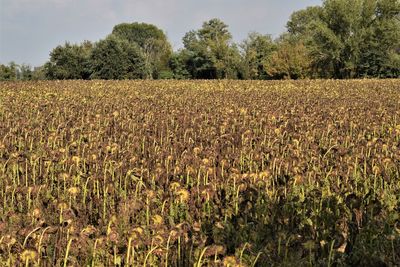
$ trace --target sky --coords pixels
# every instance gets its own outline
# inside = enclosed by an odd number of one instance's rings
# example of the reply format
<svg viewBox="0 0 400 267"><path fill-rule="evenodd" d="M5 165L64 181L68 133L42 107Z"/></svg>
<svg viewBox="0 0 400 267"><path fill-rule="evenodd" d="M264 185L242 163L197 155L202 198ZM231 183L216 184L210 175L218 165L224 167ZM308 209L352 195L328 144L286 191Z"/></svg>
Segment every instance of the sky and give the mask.
<svg viewBox="0 0 400 267"><path fill-rule="evenodd" d="M285 29L286 22L294 11L310 6L321 4L322 0L0 0L0 63L5 64L13 61L19 64L25 63L34 66L40 66L48 60L50 51L58 45L62 45L67 41L71 43L80 43L85 40L96 41L104 38L111 33L113 26L123 22L142 22L154 24L164 31L175 50L182 47L182 38L186 32L201 28L203 22L213 18L219 18L227 24L235 42L240 42L246 38L249 32L255 31L264 34L270 34L274 37L278 37Z"/></svg>

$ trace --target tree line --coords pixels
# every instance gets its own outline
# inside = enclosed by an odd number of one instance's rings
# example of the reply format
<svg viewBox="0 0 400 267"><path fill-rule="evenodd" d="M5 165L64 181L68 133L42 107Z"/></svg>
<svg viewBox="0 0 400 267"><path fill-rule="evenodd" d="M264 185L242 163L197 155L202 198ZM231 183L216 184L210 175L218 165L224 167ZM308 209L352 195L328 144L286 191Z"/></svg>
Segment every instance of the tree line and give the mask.
<svg viewBox="0 0 400 267"><path fill-rule="evenodd" d="M294 12L287 23L287 30L278 38L274 40L271 36L253 32L241 43L234 43L227 25L219 19L212 19L203 23L202 28L186 33L182 39L184 47L174 52L164 32L154 25L143 23L123 23L115 26L110 34L106 38L95 43L85 41L80 44L65 43L51 50L49 61L39 68L33 70L27 65L18 66L14 62L7 65L0 65L0 80L59 79L292 79L315 78L334 78L338 79L371 77L388 78L400 78L400 0L325 0L321 6L315 6Z"/></svg>

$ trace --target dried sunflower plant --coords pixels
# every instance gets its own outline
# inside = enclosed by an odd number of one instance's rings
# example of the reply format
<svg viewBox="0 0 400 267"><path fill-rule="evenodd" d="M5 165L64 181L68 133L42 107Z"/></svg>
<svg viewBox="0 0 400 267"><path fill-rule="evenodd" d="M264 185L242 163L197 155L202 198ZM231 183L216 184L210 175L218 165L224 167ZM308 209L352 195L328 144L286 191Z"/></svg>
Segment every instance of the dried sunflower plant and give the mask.
<svg viewBox="0 0 400 267"><path fill-rule="evenodd" d="M81 81L1 82L0 88L0 266L250 266L396 266L400 261L400 80L302 81L227 81Z"/></svg>

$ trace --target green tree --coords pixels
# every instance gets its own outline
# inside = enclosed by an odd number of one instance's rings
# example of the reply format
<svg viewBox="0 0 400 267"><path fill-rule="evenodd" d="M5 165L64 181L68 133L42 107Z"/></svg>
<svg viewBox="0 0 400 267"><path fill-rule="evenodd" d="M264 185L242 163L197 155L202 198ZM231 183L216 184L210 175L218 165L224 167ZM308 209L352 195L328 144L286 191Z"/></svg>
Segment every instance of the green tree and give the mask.
<svg viewBox="0 0 400 267"><path fill-rule="evenodd" d="M324 0L322 7L313 7L293 13L287 25L288 31L292 36L297 36L304 40L312 58L313 71L321 77L330 78L346 78L370 76L389 77L398 76L400 31L399 19L400 15L400 2L396 0L355 0L351 1L341 0Z"/></svg>
<svg viewBox="0 0 400 267"><path fill-rule="evenodd" d="M313 57L315 70L319 72L323 77L346 78L351 78L355 76L355 71L358 57L359 45L362 40L362 35L360 31L360 24L362 1L360 0L349 1L339 0L327 0L323 4L324 11L320 20L312 22L311 27L311 42L312 46L311 53Z"/></svg>
<svg viewBox="0 0 400 267"><path fill-rule="evenodd" d="M193 78L213 79L232 78L237 78L239 69L240 60L240 56L238 48L232 41L232 37L225 23L218 19L211 19L210 21L204 22L202 28L196 31L190 31L183 37L183 41L185 52L187 69Z"/></svg>
<svg viewBox="0 0 400 267"><path fill-rule="evenodd" d="M188 79L192 78L187 68L188 56L186 52L186 50L181 50L172 54L172 55L169 61L169 67L171 70L173 74L173 78L176 79Z"/></svg>
<svg viewBox="0 0 400 267"><path fill-rule="evenodd" d="M51 79L88 79L90 76L90 71L89 60L92 49L92 42L86 41L80 45L76 44L65 43L65 45L54 48L50 54L50 60L44 65L46 78Z"/></svg>
<svg viewBox="0 0 400 267"><path fill-rule="evenodd" d="M180 51L179 55L181 59L184 63L189 74L191 78L199 79L212 79L216 78L216 71L210 55L206 48L200 41L198 37L198 33L195 31L187 32L183 38L184 49Z"/></svg>
<svg viewBox="0 0 400 267"><path fill-rule="evenodd" d="M302 10L296 11L291 15L289 20L286 25L288 31L291 35L302 36L310 33L310 26L312 22L320 20L323 14L323 8L319 6L313 6L309 7L306 7L308 8Z"/></svg>
<svg viewBox="0 0 400 267"><path fill-rule="evenodd" d="M360 52L357 70L358 76L365 77L377 76L380 77L400 77L400 1L386 0L378 1L370 0L365 2L363 13L364 23L365 27L363 28L364 38L360 45Z"/></svg>
<svg viewBox="0 0 400 267"><path fill-rule="evenodd" d="M277 50L273 51L270 57L264 62L265 66L264 67L267 71L267 73L271 78L276 79L302 79L306 78L310 76L311 59L308 50L301 39L297 38L293 38L289 36L284 35L278 42L278 46Z"/></svg>
<svg viewBox="0 0 400 267"><path fill-rule="evenodd" d="M16 63L12 61L7 65L0 64L0 81L10 81L17 80L19 75L19 67Z"/></svg>
<svg viewBox="0 0 400 267"><path fill-rule="evenodd" d="M0 64L0 80L2 81L6 81L6 80L10 81L17 80L24 80L24 81L33 79L33 72L31 66L24 64L19 65L14 62L11 62L7 65Z"/></svg>
<svg viewBox="0 0 400 267"><path fill-rule="evenodd" d="M40 67L35 67L33 68L31 80L44 80L46 79L45 70L44 66L38 66Z"/></svg>
<svg viewBox="0 0 400 267"><path fill-rule="evenodd" d="M114 35L110 35L105 39L98 42L94 47L90 58L91 66L91 71L92 73L90 77L93 79L136 79L145 77L146 74L144 70L144 58L138 45L130 42L125 39L121 39Z"/></svg>
<svg viewBox="0 0 400 267"><path fill-rule="evenodd" d="M242 55L242 59L241 78L246 79L264 79L268 78L268 74L266 68L265 70L266 63L276 49L276 45L273 41L270 35L264 35L254 32L248 35L247 39L243 41L241 45Z"/></svg>
<svg viewBox="0 0 400 267"><path fill-rule="evenodd" d="M33 76L33 72L31 66L30 66L26 64L22 64L19 68L19 75L21 80L32 80Z"/></svg>
<svg viewBox="0 0 400 267"><path fill-rule="evenodd" d="M158 78L162 72L168 70L168 64L172 51L171 45L170 45L164 32L152 24L140 23L124 23L116 25L113 29L112 34L133 44L137 44L139 46L144 59L145 78L149 79Z"/></svg>

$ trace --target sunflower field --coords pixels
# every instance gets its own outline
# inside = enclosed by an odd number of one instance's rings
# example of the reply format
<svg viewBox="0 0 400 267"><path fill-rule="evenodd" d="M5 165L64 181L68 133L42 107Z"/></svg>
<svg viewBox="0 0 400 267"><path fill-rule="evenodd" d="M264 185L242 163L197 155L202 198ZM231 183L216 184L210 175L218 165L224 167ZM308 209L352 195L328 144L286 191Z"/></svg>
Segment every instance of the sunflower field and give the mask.
<svg viewBox="0 0 400 267"><path fill-rule="evenodd" d="M215 81L68 81L0 82L0 266L250 266L398 266L400 259L400 80L393 80Z"/></svg>

